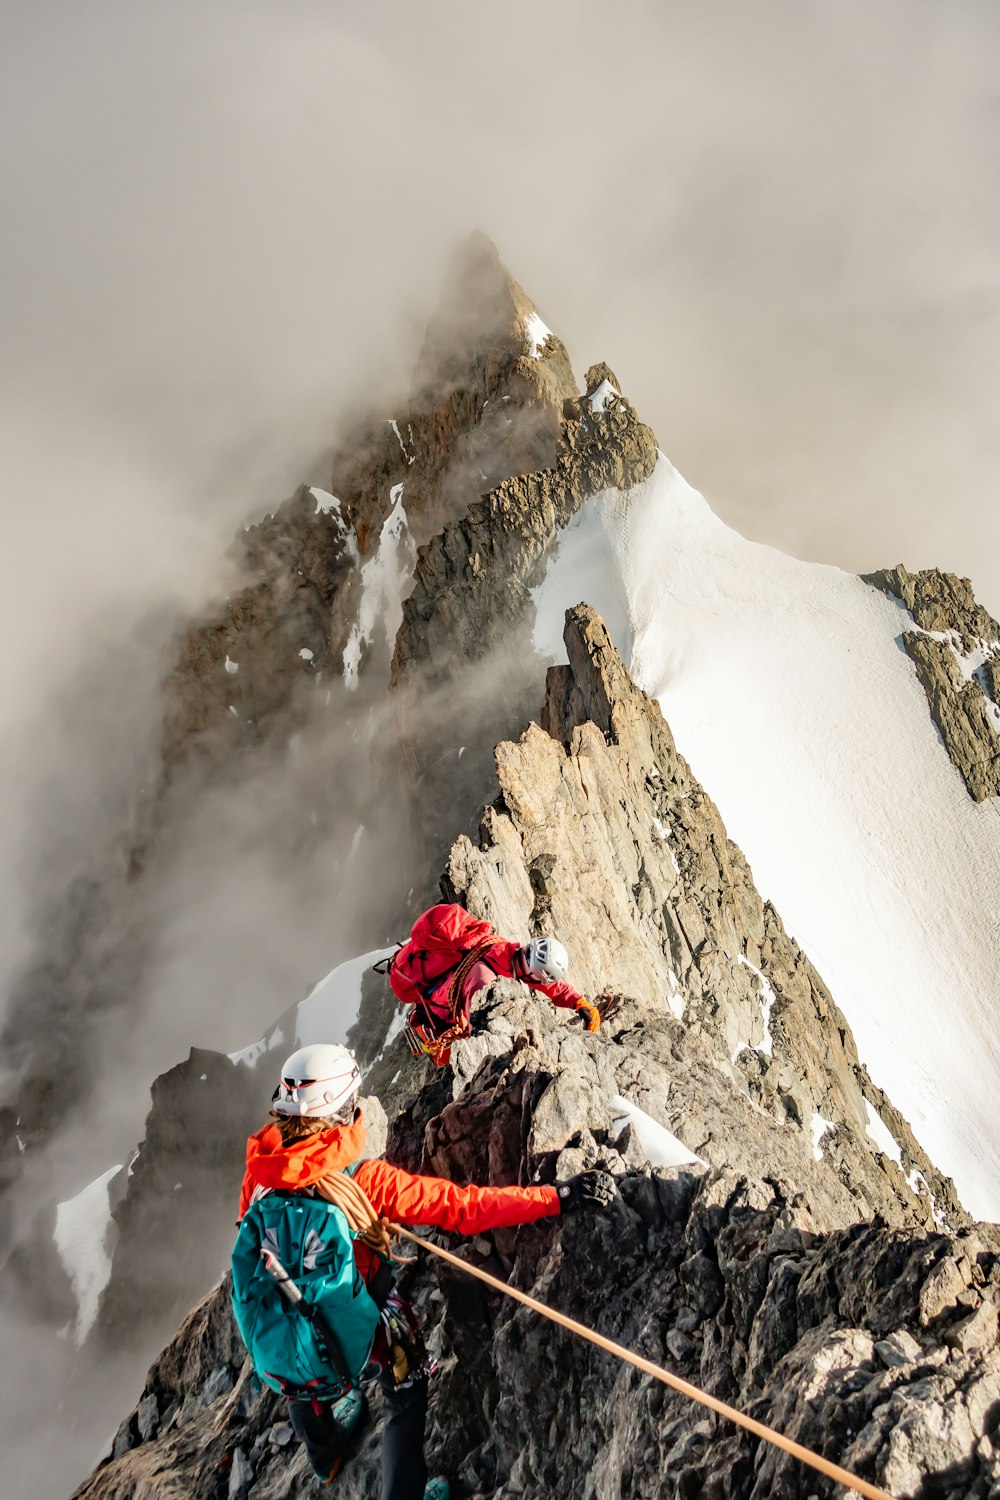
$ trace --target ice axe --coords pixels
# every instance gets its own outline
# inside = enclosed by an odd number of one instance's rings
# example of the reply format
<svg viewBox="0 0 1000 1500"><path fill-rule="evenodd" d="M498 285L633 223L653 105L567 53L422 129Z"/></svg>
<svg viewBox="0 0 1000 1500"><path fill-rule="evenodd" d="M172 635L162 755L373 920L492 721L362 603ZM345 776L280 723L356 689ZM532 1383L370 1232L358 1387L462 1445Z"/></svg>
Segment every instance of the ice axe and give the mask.
<svg viewBox="0 0 1000 1500"><path fill-rule="evenodd" d="M267 1272L275 1282L281 1294L297 1312L312 1324L330 1362L347 1391L356 1384L347 1368L337 1336L318 1308L305 1300L301 1291L274 1251L268 1245L260 1245L260 1255Z"/></svg>

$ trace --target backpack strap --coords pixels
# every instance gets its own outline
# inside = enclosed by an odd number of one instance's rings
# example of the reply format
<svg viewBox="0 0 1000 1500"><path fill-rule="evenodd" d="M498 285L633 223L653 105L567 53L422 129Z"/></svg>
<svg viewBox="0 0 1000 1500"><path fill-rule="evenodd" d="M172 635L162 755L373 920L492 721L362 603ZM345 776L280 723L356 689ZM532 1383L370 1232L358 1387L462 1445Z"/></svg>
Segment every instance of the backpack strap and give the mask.
<svg viewBox="0 0 1000 1500"><path fill-rule="evenodd" d="M371 967L371 971L380 975L387 975L392 967L396 957L404 945L402 943L396 942L395 952L375 962Z"/></svg>

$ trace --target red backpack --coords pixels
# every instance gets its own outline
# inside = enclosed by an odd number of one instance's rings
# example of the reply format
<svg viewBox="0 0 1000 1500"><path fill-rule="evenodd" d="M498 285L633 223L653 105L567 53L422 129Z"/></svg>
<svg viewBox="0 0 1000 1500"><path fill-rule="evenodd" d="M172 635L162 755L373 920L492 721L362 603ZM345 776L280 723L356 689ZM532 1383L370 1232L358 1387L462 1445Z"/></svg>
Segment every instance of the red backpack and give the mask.
<svg viewBox="0 0 1000 1500"><path fill-rule="evenodd" d="M405 1005L413 1005L426 1000L460 965L466 954L497 939L489 922L475 918L456 902L431 906L413 924L410 937L398 950L389 963L388 976L390 985L398 1000Z"/></svg>

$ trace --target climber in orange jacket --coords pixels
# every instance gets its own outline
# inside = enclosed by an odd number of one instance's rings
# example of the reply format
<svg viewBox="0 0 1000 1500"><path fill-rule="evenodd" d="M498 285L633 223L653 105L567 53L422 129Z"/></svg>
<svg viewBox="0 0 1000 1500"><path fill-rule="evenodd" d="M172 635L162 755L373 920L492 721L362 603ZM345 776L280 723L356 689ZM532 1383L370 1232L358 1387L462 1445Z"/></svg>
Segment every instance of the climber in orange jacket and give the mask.
<svg viewBox="0 0 1000 1500"><path fill-rule="evenodd" d="M529 1223L547 1216L608 1205L616 1195L613 1177L592 1171L552 1185L498 1187L462 1186L441 1178L412 1174L380 1158L359 1161L367 1134L358 1101L362 1080L353 1053L338 1045L313 1045L298 1050L283 1064L269 1122L248 1140L239 1218L269 1193L303 1194L335 1201L336 1179L349 1168L353 1183L364 1192L377 1218L408 1225L425 1224L468 1235ZM435 1367L424 1347L411 1309L396 1292L389 1259L368 1240L354 1239L354 1260L377 1307L394 1311L410 1337L405 1381L399 1382L381 1332L377 1337L372 1357L388 1410L383 1440L383 1500L418 1500L449 1495L446 1482L433 1479L427 1487L423 1443L428 1378ZM351 1407L350 1397L336 1403L289 1398L289 1417L319 1478L331 1478L339 1470L344 1452L345 1403ZM361 1413L361 1400L352 1392L357 1418Z"/></svg>

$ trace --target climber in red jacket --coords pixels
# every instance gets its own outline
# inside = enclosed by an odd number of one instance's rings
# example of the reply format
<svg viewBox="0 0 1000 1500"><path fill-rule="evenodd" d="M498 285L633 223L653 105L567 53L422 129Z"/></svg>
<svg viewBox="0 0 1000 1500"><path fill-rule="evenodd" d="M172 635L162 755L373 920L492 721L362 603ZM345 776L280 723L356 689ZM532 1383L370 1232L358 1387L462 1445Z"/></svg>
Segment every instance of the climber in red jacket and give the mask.
<svg viewBox="0 0 1000 1500"><path fill-rule="evenodd" d="M414 1007L411 1028L423 1049L439 1063L448 1061L448 1044L470 1033L469 1015L474 996L498 977L513 978L549 997L555 1006L579 1011L585 1018L587 1031L598 1031L601 1019L600 1010L565 982L570 956L557 938L543 935L523 944L498 937L488 922L476 918L457 903L442 903L429 908L414 921L410 938L389 962L389 983L400 1002Z"/></svg>
<svg viewBox="0 0 1000 1500"><path fill-rule="evenodd" d="M412 1174L380 1158L359 1161L367 1137L358 1099L362 1081L353 1053L338 1045L314 1045L300 1049L285 1061L272 1103L270 1122L248 1140L239 1217L269 1192L308 1194L339 1203L345 1169L355 1167L349 1179L367 1198L381 1232L354 1239L354 1252L359 1271L376 1305L396 1314L395 1328L404 1328L405 1368L400 1368L380 1331L373 1351L374 1377L382 1387L387 1413L383 1437L383 1500L448 1500L447 1481L426 1479L423 1444L428 1378L435 1366L425 1349L412 1311L395 1289L383 1219L405 1225L425 1224L468 1235L529 1223L553 1215L611 1204L617 1190L609 1173L588 1172L553 1185L498 1187L462 1186L441 1178ZM318 1477L329 1481L340 1469L345 1449L345 1434L362 1416L363 1402L355 1391L337 1403L289 1399L289 1418Z"/></svg>

